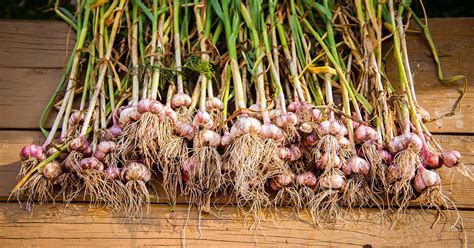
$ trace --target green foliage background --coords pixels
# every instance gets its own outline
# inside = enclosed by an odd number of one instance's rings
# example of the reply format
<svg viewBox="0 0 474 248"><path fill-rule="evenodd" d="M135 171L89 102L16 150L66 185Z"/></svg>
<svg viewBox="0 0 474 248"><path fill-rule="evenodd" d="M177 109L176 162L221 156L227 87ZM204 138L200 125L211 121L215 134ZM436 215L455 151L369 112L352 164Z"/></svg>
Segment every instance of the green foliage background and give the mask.
<svg viewBox="0 0 474 248"><path fill-rule="evenodd" d="M0 19L57 19L53 9L55 0L0 0ZM474 17L474 0L425 0L424 3L428 17ZM75 0L62 0L61 6L73 11L74 9L70 2L75 2ZM418 0L413 0L413 7L418 14L422 15L421 7Z"/></svg>

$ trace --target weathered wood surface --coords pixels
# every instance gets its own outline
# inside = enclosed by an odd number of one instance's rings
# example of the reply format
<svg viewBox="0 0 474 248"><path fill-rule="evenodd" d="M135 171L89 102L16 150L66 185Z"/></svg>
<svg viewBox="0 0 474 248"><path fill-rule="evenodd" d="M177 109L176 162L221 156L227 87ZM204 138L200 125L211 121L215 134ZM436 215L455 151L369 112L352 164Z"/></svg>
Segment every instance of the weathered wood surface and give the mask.
<svg viewBox="0 0 474 248"><path fill-rule="evenodd" d="M62 74L62 69L23 68L4 68L0 67L0 114L1 118L0 123L0 129L27 129L38 128L38 122L43 111L56 87L59 80ZM48 115L47 127L52 121L53 115Z"/></svg>
<svg viewBox="0 0 474 248"><path fill-rule="evenodd" d="M70 245L81 246L101 245L116 246L159 245L176 246L182 244L181 230L187 215L187 205L178 205L175 213L164 204L154 204L149 214L138 224L127 224L123 217L108 215L104 210L90 209L85 204L75 203L64 211L62 204L35 206L33 215L19 208L18 204L5 202L15 182L18 169L18 152L24 144L41 142L40 133L37 129L39 117L62 73L67 51L72 49L74 36L68 36L68 27L60 22L41 22L0 20L0 113L0 247L43 245L48 246ZM441 222L433 228L429 228L435 219L435 215L420 215L418 210L414 209L409 212L408 217L391 229L378 225L380 214L371 208L357 214L357 224L349 224L335 229L315 230L306 222L293 219L278 222L278 227L268 221L262 223L263 233L250 231L238 221L233 207L223 207L219 218L205 215L201 223L203 237L199 240L196 228L196 217L193 210L186 234L186 244L196 246L216 246L220 244L239 246L265 245L270 246L360 246L368 244L378 246L461 246L465 236L472 242L474 235L474 183L456 172L450 173L443 169L441 173L444 185L462 211L465 233L448 229L455 221L456 215L449 215L447 225ZM474 18L430 19L430 28L439 49L445 75L466 74L470 87L474 86L474 72L470 69L474 67ZM418 102L435 117L449 111L457 97L461 86L443 86L437 81L434 63L424 40L420 34L410 34L408 38L410 58L415 77ZM474 94L469 92L465 97L462 112L428 125L434 133L452 135L436 135L445 148L460 150L466 163L474 164ZM393 79L395 65L391 61L387 68Z"/></svg>
<svg viewBox="0 0 474 248"><path fill-rule="evenodd" d="M461 211L465 233L458 231L459 226L450 231L457 218L454 212L447 215L447 219L442 219L432 228L430 227L438 216L430 210L421 215L420 210L409 210L406 217L393 227L380 224L380 213L372 209L357 211L359 219L356 224L352 223L325 228L324 231L314 229L309 223L309 218L302 213L299 221L295 218L267 220L260 223L261 230L252 231L240 221L236 219L236 210L227 207L221 211L219 217L204 216L199 224L203 236L199 237L197 216L192 212L188 219L187 205L178 205L174 212L170 211L168 206L161 204L152 206L148 215L138 224L127 223L123 216L113 216L101 209L90 209L85 204L75 204L63 209L50 205L36 206L33 215L26 214L15 204L0 204L0 246L6 247L19 246L104 246L178 246L184 243L189 246L216 246L220 245L246 247L257 245L285 247L304 246L359 246L370 245L375 246L460 247L467 242L472 242L474 238L474 211ZM281 209L285 214L289 214L289 210ZM187 228L183 231L187 221Z"/></svg>
<svg viewBox="0 0 474 248"><path fill-rule="evenodd" d="M68 26L59 22L24 22L0 20L0 70L1 87L8 92L15 92L15 94L0 93L0 97L7 99L9 103L1 102L0 116L7 117L8 122L0 122L0 128L23 128L30 129L37 128L39 115L42 109L51 96L51 91L46 90L55 88L61 75L65 62L66 48L72 49L73 41L67 39ZM435 41L438 46L445 76L459 74L467 75L470 88L474 87L474 58L474 28L474 18L455 18L451 19L430 19L430 27ZM408 40L409 54L416 82L417 97L420 105L429 111L434 118L450 111L459 95L460 84L452 86L442 86L438 80L433 60L422 34L408 34ZM474 133L474 126L468 124L474 122L474 93L471 89L464 98L462 112L450 117L429 124L430 129L436 133ZM41 85L34 98L35 105L28 109L31 104L23 100L30 98L34 92L28 90L24 91L20 90L32 86L36 81ZM396 79L396 67L391 56L387 67L390 77ZM23 69L14 69L10 67L20 67ZM36 75L38 80L32 80ZM39 70L36 68L49 68Z"/></svg>
<svg viewBox="0 0 474 248"><path fill-rule="evenodd" d="M462 103L462 111L453 116L442 119L429 124L428 126L431 131L435 133L474 133L474 125L470 124L474 122L474 93L472 90L474 86L474 55L474 18L435 18L429 20L429 27L435 42L437 46L443 71L445 77L461 74L467 76L470 91L466 95ZM459 82L453 85L447 86L441 84L437 77L436 67L428 45L422 33L416 34L411 33L407 35L407 43L410 62L416 86L417 99L420 105L430 112L432 118L440 116L451 111L454 104L459 97L463 82ZM393 56L388 60L387 71L395 83L398 76Z"/></svg>
<svg viewBox="0 0 474 248"><path fill-rule="evenodd" d="M68 26L62 22L54 21L36 21L0 20L0 66L12 68L64 68L66 61L66 52L70 53L74 45L75 34L73 30L69 30Z"/></svg>

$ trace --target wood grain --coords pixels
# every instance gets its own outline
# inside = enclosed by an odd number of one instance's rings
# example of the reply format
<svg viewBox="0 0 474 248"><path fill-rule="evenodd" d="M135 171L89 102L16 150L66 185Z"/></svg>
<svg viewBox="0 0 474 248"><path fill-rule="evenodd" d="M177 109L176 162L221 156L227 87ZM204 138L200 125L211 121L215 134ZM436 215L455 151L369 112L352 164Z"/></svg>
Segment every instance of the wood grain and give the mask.
<svg viewBox="0 0 474 248"><path fill-rule="evenodd" d="M62 74L62 69L21 68L4 68L0 67L0 117L0 129L4 129L13 128L18 129L22 128L29 129L38 129L38 123L43 110L51 97ZM49 127L55 114L50 114L45 127ZM52 113L57 111L52 110Z"/></svg>
<svg viewBox="0 0 474 248"><path fill-rule="evenodd" d="M197 216L192 211L184 233L182 231L188 217L187 205L178 205L173 213L165 204L153 205L149 215L143 218L139 224L126 223L124 216L111 216L101 209L91 209L85 204L74 204L64 210L50 204L36 207L35 212L31 215L14 204L0 204L0 246L75 246L164 246L178 246L184 244L191 246L216 246L220 245L245 247L257 245L262 246L335 246L359 246L367 245L378 246L382 245L428 247L434 246L459 247L466 241L471 242L474 237L474 211L460 211L464 221L464 233L457 228L449 230L455 221L456 215L451 213L432 228L430 228L437 216L432 210L421 215L419 210L408 211L407 216L392 228L387 224L380 224L380 212L370 209L357 211L358 223L337 223L335 227L328 227L323 231L315 229L308 223L308 217L303 214L299 218L277 219L273 222L269 219L260 223L260 230L253 231L236 219L237 215L236 210L229 208L224 209L217 216L203 216L200 225L202 236L199 237ZM289 210L282 209L282 213L289 214Z"/></svg>
<svg viewBox="0 0 474 248"><path fill-rule="evenodd" d="M0 20L0 55L0 67L45 68L63 68L67 57L66 52L70 54L74 44L75 37L74 32L69 32L68 26L64 23L56 21L34 21Z"/></svg>
<svg viewBox="0 0 474 248"><path fill-rule="evenodd" d="M4 178L0 182L0 199L6 199L9 195L16 182L16 176L19 169L19 159L18 154L20 150L25 144L36 143L41 140L39 131L0 131L0 147L3 147L0 151L0 178ZM439 171L446 190L456 203L458 207L474 209L474 182L456 172L457 171L444 168ZM474 143L474 136L437 135L436 137L444 148L449 149L458 149L462 154L464 162L470 164L474 164L474 146L465 145ZM161 189L159 192L160 197L159 202L166 202L167 199ZM183 197L178 199L178 202L185 203L186 199ZM474 169L474 165L470 167Z"/></svg>
<svg viewBox="0 0 474 248"><path fill-rule="evenodd" d="M428 125L430 131L438 133L474 133L474 126L470 124L474 122L474 92L471 90L474 86L474 58L472 54L474 51L474 18L434 18L429 20L429 27L438 49L443 72L445 77L457 75L461 74L467 76L469 88L468 92L462 103L462 111L453 116L436 121ZM407 35L407 43L410 62L416 86L417 99L420 105L430 112L432 118L438 117L446 113L450 112L459 95L462 88L463 82L458 82L453 85L446 86L441 84L437 77L436 67L428 45L422 33L416 34L411 33ZM386 69L393 83L398 81L397 68L393 56L390 56L387 62Z"/></svg>
<svg viewBox="0 0 474 248"><path fill-rule="evenodd" d="M187 220L187 205L178 205L173 213L166 204L153 204L149 214L144 217L140 223L128 223L122 215L109 215L104 209L92 209L86 204L76 202L65 209L61 204L36 206L32 214L20 209L17 203L0 202L0 247L37 246L176 246L184 244L191 246L234 246L245 247L259 245L272 246L374 246L459 247L470 244L462 241L466 236L470 243L474 240L474 183L453 170L442 169L440 173L445 187L461 210L465 233L459 231L459 227L449 230L457 216L452 212L441 212L448 217L431 228L436 216L432 210L421 215L420 210L410 209L406 217L391 228L387 225L380 225L380 213L372 209L357 210L355 223L338 224L337 228L329 227L322 231L316 230L309 225L307 216L302 215L300 220L293 218L273 222L266 220L261 223L261 230L251 231L239 221L234 207L222 207L218 217L205 215L201 222L202 238L198 237L196 211L191 212L184 239L181 231ZM0 20L0 112L0 129L37 129L40 114L57 84L65 62L67 51L72 49L74 36L68 37L68 26L60 22L40 21L18 21ZM464 74L468 76L469 86L473 87L474 49L474 18L430 19L430 28L439 49L445 75ZM460 86L442 86L437 80L434 64L426 44L421 35L412 33L407 37L411 62L415 77L418 102L435 117L450 110L459 93ZM434 133L459 133L464 135L436 135L445 148L461 150L465 163L474 164L474 136L466 136L474 133L474 95L469 92L463 103L463 112L428 125ZM42 141L39 131L0 130L0 201L4 201L15 183L19 166L18 153L23 145ZM396 72L393 59L388 62L387 69L391 75ZM282 213L288 213L288 209L281 208ZM186 202L181 197L178 202ZM167 202L162 197L160 202Z"/></svg>
<svg viewBox="0 0 474 248"><path fill-rule="evenodd" d="M67 25L59 22L43 22L27 21L23 22L0 20L0 43L0 54L5 55L0 57L0 88L6 89L8 93L0 93L2 98L8 99L8 105L3 100L0 115L9 117L0 119L0 128L23 128L32 129L38 127L39 114L56 86L63 69L51 70L1 68L2 67L22 67L63 68L66 49ZM470 88L474 86L474 58L474 29L474 18L452 18L438 19L430 19L430 27L435 41L438 46L445 75L463 74L467 75ZM433 118L449 112L459 95L460 84L452 86L442 86L437 79L434 63L425 40L421 34L409 34L407 38L408 42L410 60L415 76L417 95L418 100L421 106L428 110ZM465 97L462 106L462 111L454 116L437 121L428 125L433 133L474 133L474 126L469 124L474 122L474 93L471 89ZM396 79L396 69L393 58L389 57L387 69L391 78ZM35 87L36 95L31 88L35 81L42 85L39 90ZM25 37L36 37L38 42L24 42ZM32 107L30 101L35 101ZM29 101L24 99L35 99Z"/></svg>

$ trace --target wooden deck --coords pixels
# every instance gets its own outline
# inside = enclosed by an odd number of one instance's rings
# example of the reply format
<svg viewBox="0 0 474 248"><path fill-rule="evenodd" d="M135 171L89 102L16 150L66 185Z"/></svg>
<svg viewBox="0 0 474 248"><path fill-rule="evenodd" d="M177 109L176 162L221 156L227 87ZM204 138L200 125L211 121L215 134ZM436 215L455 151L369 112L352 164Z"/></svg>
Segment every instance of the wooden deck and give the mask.
<svg viewBox="0 0 474 248"><path fill-rule="evenodd" d="M150 213L138 224L125 223L123 216L111 216L101 209L90 208L86 203L76 202L65 208L62 204L35 206L33 214L22 210L16 202L7 202L10 191L15 183L19 165L18 153L22 146L42 139L37 127L40 113L47 102L61 75L68 51L72 48L74 40L66 25L59 22L41 21L42 22L0 20L0 221L0 247L69 245L74 246L176 246L184 244L195 246L251 246L255 245L278 246L415 246L419 247L448 246L460 246L474 242L474 183L454 172L443 169L441 173L445 187L459 208L464 224L464 230L450 229L457 217L454 212L442 211L443 217L432 227L439 215L434 211L424 212L415 205L408 211L406 218L392 226L380 222L380 213L375 209L358 209L356 221L321 230L314 229L307 222L308 218L303 214L298 218L268 220L262 223L260 230L251 231L238 220L234 208L221 206L219 217L203 216L199 234L197 217L192 211L188 223L187 204L181 199L175 211L171 211L164 199L159 199L151 206ZM439 49L445 75L462 74L467 75L470 89L463 102L461 113L435 122L429 125L444 147L461 151L465 162L474 166L474 18L431 19L429 25ZM437 81L435 67L426 44L420 34L410 34L408 38L410 58L415 77L418 102L435 117L450 111L459 94L460 86L443 86ZM288 214L289 209L280 209ZM393 65L388 71L395 70Z"/></svg>

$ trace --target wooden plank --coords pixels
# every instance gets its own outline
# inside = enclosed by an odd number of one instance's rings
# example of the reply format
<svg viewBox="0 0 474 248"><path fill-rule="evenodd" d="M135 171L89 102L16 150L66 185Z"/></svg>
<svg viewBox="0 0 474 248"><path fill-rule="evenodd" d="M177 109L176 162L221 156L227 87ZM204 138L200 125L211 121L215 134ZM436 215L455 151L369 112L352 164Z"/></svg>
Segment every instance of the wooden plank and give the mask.
<svg viewBox="0 0 474 248"><path fill-rule="evenodd" d="M0 52L0 67L24 67L47 68L64 68L66 57L66 52L70 53L74 45L75 36L74 32L70 32L68 26L64 23L56 21L36 21L0 20Z"/></svg>
<svg viewBox="0 0 474 248"><path fill-rule="evenodd" d="M435 245L446 247L461 246L466 240L472 242L474 238L474 211L460 211L461 215L464 219L464 233L458 230L449 230L457 216L453 213L447 215L447 220L442 220L432 228L430 228L437 216L434 211L428 211L422 215L416 210L408 211L406 218L398 223L391 229L388 224L380 225L380 212L372 209L357 211L357 223L339 223L337 227L330 227L319 231L307 223L308 217L302 214L299 221L294 218L265 220L260 223L261 229L254 231L243 225L237 218L236 209L229 207L222 208L218 216L203 216L200 225L202 236L199 237L197 216L192 211L184 233L182 231L188 219L187 205L178 205L174 213L165 205L153 205L149 214L138 223L127 223L123 216L113 216L100 209L90 209L84 204L72 204L66 209L59 209L55 206L49 205L37 206L32 215L22 210L15 204L2 203L0 207L0 246L64 246L94 246L107 244L107 246L176 246L185 244L191 246L215 246L220 245L246 247L253 245L278 246L359 246L367 245L376 246L405 246L428 247ZM285 216L289 214L289 210L281 209Z"/></svg>
<svg viewBox="0 0 474 248"><path fill-rule="evenodd" d="M448 230L451 223L455 221L456 215L448 215L448 225L443 228L441 222L433 228L429 227L436 217L432 215L420 215L416 210L410 210L406 219L392 229L379 225L379 212L370 209L357 214L357 224L349 223L336 229L316 230L303 221L289 220L277 221L278 227L268 220L261 224L263 230L256 232L250 231L236 219L235 208L225 207L219 217L207 216L201 222L203 237L198 239L197 222L193 212L186 231L186 245L213 246L224 244L235 246L265 245L270 246L360 246L364 245L385 246L461 246L464 235L472 242L474 235L474 211L461 211L464 221L465 234ZM104 244L118 246L158 245L177 246L182 244L181 230L187 219L187 206L179 205L174 213L165 205L153 205L149 214L138 224L125 224L124 216L112 216L99 209L88 209L87 204L73 204L66 210L60 209L60 205L35 206L35 211L33 215L21 210L16 203L0 203L0 246L31 246L35 245L54 246L64 245L87 246ZM2 101L0 128L35 128L42 108L47 101L58 80L61 70L57 70L55 76L44 76L42 87L51 87L43 90L49 94L38 93L44 91L32 82L38 81L36 73L46 75L55 70L19 69L0 69L0 84L3 91L0 97L9 101ZM466 73L472 78L473 59L469 55L474 49L474 18L464 20L446 19L442 21L432 20L430 25L435 39L445 56L448 52L451 57L441 57L445 74ZM37 40L48 39L41 36L41 29L27 31L22 27L20 33L14 33L18 44L4 41L9 34L4 25L0 25L0 55L0 67L36 67L61 68L64 63L64 48L60 56L54 52L61 44L49 43L50 50L38 46L21 36L36 37ZM417 65L416 78L419 103L435 116L448 111L450 105L456 98L457 92L453 88L437 86L433 64L424 44L420 42L418 47L411 46L410 55L414 69ZM18 152L22 145L39 141L39 132L0 131L0 198L7 196L14 183L18 167ZM464 103L463 113L429 125L434 132L473 133L472 123L474 116L473 95L468 95ZM441 173L446 187L450 190L458 206L464 208L474 208L474 183L454 172L452 184L447 172L444 168ZM450 135L438 137L445 148L454 148L462 151L466 163L474 164L473 137ZM418 36L409 36L409 43L424 41ZM52 52L47 59L40 59L45 53L41 50ZM13 45L19 45L19 52L13 52ZM18 80L9 80L16 75ZM56 32L64 35L65 30ZM13 84L20 84L16 90ZM60 37L52 40L67 39Z"/></svg>
<svg viewBox="0 0 474 248"><path fill-rule="evenodd" d="M20 150L25 144L29 144L34 142L38 143L40 140L40 133L35 131L0 131L0 147L3 147L0 151L0 178L4 178L0 182L0 199L6 199L9 195L10 191L14 186L16 182L16 177L19 167L19 159L18 154ZM454 171L444 168L439 171L444 183L445 188L452 197L458 207L467 208L474 208L474 182ZM461 152L465 163L470 164L474 164L474 147L465 144L474 144L474 136L437 135L437 137L443 147L447 149L456 149ZM166 202L166 197L164 197L163 191L160 191L160 202ZM180 198L178 202L185 203L186 198Z"/></svg>
<svg viewBox="0 0 474 248"><path fill-rule="evenodd" d="M0 20L0 40L3 44L0 48L0 66L29 67L42 67L63 68L66 43L67 26L59 22L39 21L12 21ZM7 89L7 93L2 92L0 96L8 100L8 105L3 100L0 114L9 118L0 118L0 128L37 128L39 116L52 91L58 82L62 69L54 70L20 69L0 68L0 88ZM470 70L474 65L474 57L469 55L474 53L474 18L444 18L442 19L430 19L430 27L435 41L439 48L445 75L464 74L468 76L470 87L474 87L474 71ZM443 86L437 81L435 67L427 46L421 34L411 34L407 37L411 63L415 76L417 95L420 105L428 110L434 118L449 111L459 95L457 90L461 87ZM468 124L474 122L474 93L471 89L465 97L462 112L428 125L433 133L474 133L474 126ZM391 59L387 65L387 69L392 78L396 78L396 67ZM33 36L36 40L25 44L17 39ZM34 46L34 53L24 47L18 48L19 44L23 46ZM32 85L35 85L36 94L30 94ZM25 101L25 99L34 99L34 107L30 104L33 100ZM37 86L34 82L38 82L42 86ZM52 48L55 53L50 53Z"/></svg>
<svg viewBox="0 0 474 248"><path fill-rule="evenodd" d="M429 20L429 27L435 42L437 46L443 71L445 77L461 74L467 76L469 88L474 88L474 57L470 55L474 52L474 18L434 18ZM432 118L440 116L451 111L453 105L456 101L459 95L459 90L462 89L462 82L449 86L442 86L437 77L436 67L429 48L423 34L414 34L412 33L407 35L407 43L410 62L416 85L417 98L420 105L430 112ZM441 133L474 133L474 126L469 124L474 122L474 92L469 90L463 101L462 108L462 112L458 113L454 116L445 118L429 124L428 127L432 132ZM398 81L397 68L393 56L390 56L386 69L393 83Z"/></svg>
<svg viewBox="0 0 474 248"><path fill-rule="evenodd" d="M58 83L58 81L62 74L62 69L21 68L0 68L0 100L0 116L2 117L0 121L0 129L13 128L17 129L21 128L32 129L37 129L39 119L44 108L47 104ZM50 126L54 115L50 114L46 127ZM53 110L54 114L57 111Z"/></svg>

